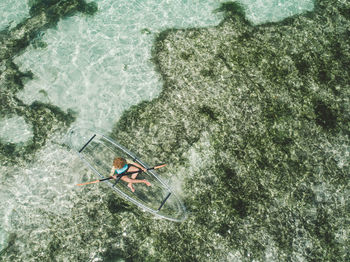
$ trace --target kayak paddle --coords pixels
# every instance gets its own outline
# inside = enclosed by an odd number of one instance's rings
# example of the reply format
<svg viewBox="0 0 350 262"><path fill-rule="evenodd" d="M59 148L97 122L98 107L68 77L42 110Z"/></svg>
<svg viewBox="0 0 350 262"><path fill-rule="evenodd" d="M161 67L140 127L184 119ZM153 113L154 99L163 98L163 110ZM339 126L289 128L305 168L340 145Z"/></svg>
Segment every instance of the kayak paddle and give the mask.
<svg viewBox="0 0 350 262"><path fill-rule="evenodd" d="M89 182L78 184L77 185L77 186L81 186L89 184L97 183L108 180L113 179L113 176L110 176L110 177L102 179ZM119 176L119 178L122 176L128 175L136 173L142 173L143 171L144 170L140 170L138 171L132 172L128 172ZM148 168L146 169L147 171L150 170L158 169L162 167L166 166L166 164L162 164L162 165L155 166L151 168ZM118 176L116 177L118 178Z"/></svg>

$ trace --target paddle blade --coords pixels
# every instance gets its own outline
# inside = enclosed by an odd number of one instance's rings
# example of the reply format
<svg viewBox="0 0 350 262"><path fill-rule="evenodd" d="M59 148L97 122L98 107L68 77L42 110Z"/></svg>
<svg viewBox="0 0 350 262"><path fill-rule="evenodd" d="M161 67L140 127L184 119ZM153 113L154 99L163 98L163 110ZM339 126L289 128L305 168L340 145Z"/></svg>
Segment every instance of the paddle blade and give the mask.
<svg viewBox="0 0 350 262"><path fill-rule="evenodd" d="M96 180L96 181L89 182L78 184L77 185L77 186L81 186L91 184L100 182L100 180Z"/></svg>
<svg viewBox="0 0 350 262"><path fill-rule="evenodd" d="M163 167L167 165L165 164L161 164L163 165L159 165L152 168L154 169L158 169Z"/></svg>
<svg viewBox="0 0 350 262"><path fill-rule="evenodd" d="M112 179L114 177L112 176L110 177L109 177L102 179L94 181L84 183L78 184L76 185L79 186L90 184L96 183Z"/></svg>

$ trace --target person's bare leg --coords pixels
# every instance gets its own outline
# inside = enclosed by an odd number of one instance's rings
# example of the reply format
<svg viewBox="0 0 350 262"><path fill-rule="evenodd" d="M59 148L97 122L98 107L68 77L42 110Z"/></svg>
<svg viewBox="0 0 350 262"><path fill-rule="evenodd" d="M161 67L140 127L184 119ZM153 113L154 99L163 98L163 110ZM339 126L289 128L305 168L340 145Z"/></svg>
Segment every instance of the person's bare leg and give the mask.
<svg viewBox="0 0 350 262"><path fill-rule="evenodd" d="M132 184L137 183L144 183L148 186L151 186L151 183L144 179L144 180L131 179L127 177L122 177L121 179L126 182L128 183L128 187L130 188L133 193L135 190Z"/></svg>
<svg viewBox="0 0 350 262"><path fill-rule="evenodd" d="M130 188L132 192L135 192L135 190L133 186L132 187L132 183L128 183L128 187Z"/></svg>

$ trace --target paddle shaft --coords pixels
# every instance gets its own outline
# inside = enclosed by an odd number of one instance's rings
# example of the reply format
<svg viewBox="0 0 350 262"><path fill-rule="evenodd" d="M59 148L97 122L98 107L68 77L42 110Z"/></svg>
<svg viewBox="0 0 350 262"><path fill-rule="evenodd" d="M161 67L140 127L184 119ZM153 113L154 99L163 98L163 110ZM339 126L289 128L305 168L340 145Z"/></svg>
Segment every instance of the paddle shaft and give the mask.
<svg viewBox="0 0 350 262"><path fill-rule="evenodd" d="M89 182L78 184L76 185L79 186L86 185L90 184L97 183L112 179L115 177L112 176L107 178L102 179ZM141 170L132 172L127 172L123 174L122 174L119 176L116 177L119 178L117 177L121 178L123 176L124 176L136 173L142 173L143 171L144 170ZM152 170L160 168L165 166L167 164L162 164L162 165L151 167L153 168L148 168L145 170L149 171L147 170Z"/></svg>

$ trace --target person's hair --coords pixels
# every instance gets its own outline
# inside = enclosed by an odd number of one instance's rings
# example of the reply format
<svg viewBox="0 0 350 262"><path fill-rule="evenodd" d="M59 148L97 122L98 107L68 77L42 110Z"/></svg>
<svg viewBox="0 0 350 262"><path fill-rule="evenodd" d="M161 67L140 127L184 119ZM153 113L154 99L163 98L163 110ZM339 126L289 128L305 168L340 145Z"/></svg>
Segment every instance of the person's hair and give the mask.
<svg viewBox="0 0 350 262"><path fill-rule="evenodd" d="M127 163L125 159L120 157L116 157L118 158L115 158L113 162L113 166L117 169L120 169L124 167Z"/></svg>

